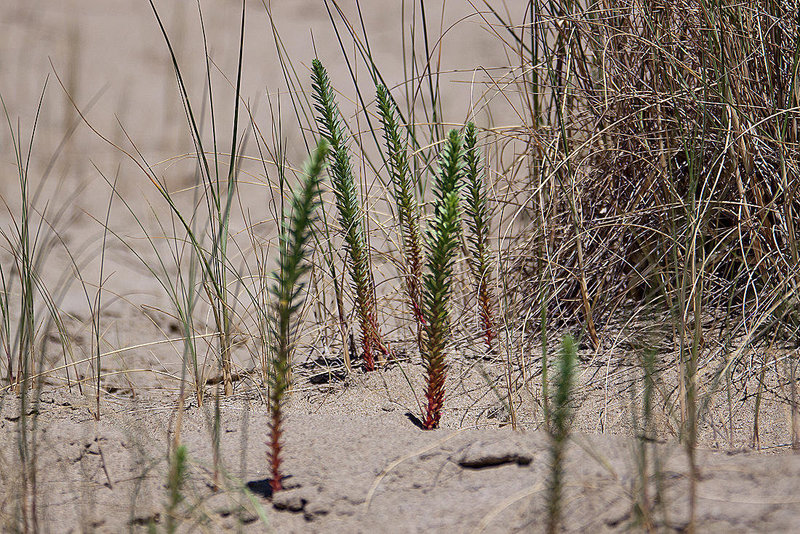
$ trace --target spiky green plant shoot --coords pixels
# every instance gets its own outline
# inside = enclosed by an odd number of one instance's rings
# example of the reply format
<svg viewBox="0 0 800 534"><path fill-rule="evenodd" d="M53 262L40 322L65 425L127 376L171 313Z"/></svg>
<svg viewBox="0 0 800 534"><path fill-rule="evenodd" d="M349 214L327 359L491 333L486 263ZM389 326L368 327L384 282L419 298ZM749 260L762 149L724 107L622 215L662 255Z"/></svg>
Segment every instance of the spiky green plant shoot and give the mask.
<svg viewBox="0 0 800 534"><path fill-rule="evenodd" d="M435 195L433 219L427 231L428 268L424 278L423 299L425 338L424 342L423 359L427 379L425 395L427 406L423 421L424 429L438 429L445 392L446 364L445 358L450 326L449 305L453 265L459 242L460 223L459 212L459 182L463 166L463 156L461 136L456 130L451 130L440 157L438 173L435 177L433 190Z"/></svg>
<svg viewBox="0 0 800 534"><path fill-rule="evenodd" d="M180 503L184 500L183 491L183 486L186 479L187 467L187 450L185 445L179 445L174 451L170 461L168 484L169 497L166 514L166 533L173 534L177 529L176 514Z"/></svg>
<svg viewBox="0 0 800 534"><path fill-rule="evenodd" d="M548 482L548 494L547 499L548 507L547 534L554 534L560 531L562 507L562 498L564 471L564 458L572 420L570 404L570 397L573 380L576 357L576 351L575 342L571 336L566 336L562 341L558 373L555 386L555 397L553 398L549 432L551 441L550 476Z"/></svg>
<svg viewBox="0 0 800 534"><path fill-rule="evenodd" d="M637 477L635 484L635 499L632 512L634 524L646 532L655 532L652 516L652 500L650 494L650 451L653 439L653 396L655 388L655 370L656 352L648 349L643 355L641 360L644 373L644 385L642 397L640 420L636 419L636 409L632 410L634 414L633 426L637 434L636 455Z"/></svg>
<svg viewBox="0 0 800 534"><path fill-rule="evenodd" d="M272 475L270 484L273 492L282 490L281 460L282 410L283 397L289 387L294 333L292 318L302 305L300 298L304 285L300 278L309 270L309 265L304 262L307 252L306 246L310 237L315 208L319 201L320 178L328 150L328 143L323 139L312 154L305 170L305 179L300 190L292 199L290 217L284 220L279 247L279 264L270 290L273 298L274 319L273 344L273 363L269 377L270 437L270 449L269 458Z"/></svg>
<svg viewBox="0 0 800 534"><path fill-rule="evenodd" d="M403 257L405 261L405 287L408 299L420 333L422 332L423 318L420 293L420 282L422 275L422 252L419 219L420 215L418 203L414 192L415 184L414 178L409 168L407 149L407 143L401 135L395 105L387 89L379 84L376 89L378 106L383 127L387 153L387 167L389 171L393 188L392 192L396 203L398 220L402 235Z"/></svg>
<svg viewBox="0 0 800 534"><path fill-rule="evenodd" d="M387 356L388 350L382 342L377 320L377 309L373 276L371 272L369 254L363 227L363 215L356 188L348 152L346 135L340 123L340 114L326 70L318 58L312 61L312 75L313 95L320 134L330 145L329 165L328 173L331 179L344 236L345 244L350 261L349 268L353 285L356 295L356 309L360 321L362 345L365 369L370 371L375 369L375 355L377 351Z"/></svg>
<svg viewBox="0 0 800 534"><path fill-rule="evenodd" d="M464 211L469 232L467 236L470 255L470 266L476 283L481 330L489 351L493 350L493 341L496 337L495 316L495 306L496 298L493 290L492 265L490 254L491 211L489 205L488 196L483 178L483 169L479 150L477 146L477 136L474 124L471 122L467 124L464 140L464 156L465 162L464 183Z"/></svg>

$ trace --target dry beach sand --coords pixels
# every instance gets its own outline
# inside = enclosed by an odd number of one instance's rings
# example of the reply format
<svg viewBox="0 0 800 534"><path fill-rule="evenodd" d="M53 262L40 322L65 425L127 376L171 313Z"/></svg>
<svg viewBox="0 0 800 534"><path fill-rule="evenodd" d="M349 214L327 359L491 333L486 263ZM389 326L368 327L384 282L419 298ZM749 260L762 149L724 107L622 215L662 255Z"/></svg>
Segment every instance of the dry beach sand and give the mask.
<svg viewBox="0 0 800 534"><path fill-rule="evenodd" d="M53 163L39 198L49 199L48 218L64 207L53 252L42 269L43 281L55 287L65 274L85 281L68 285L58 299L69 341L48 330L40 401L21 415L19 396L5 388L0 391L0 530L12 531L17 511L19 420L26 415L34 436L38 527L43 533L145 531L164 527L169 452L178 429L189 456L184 498L177 513L181 532L544 532L549 445L539 401L541 354L535 331L525 351L524 373L506 374L506 356L481 354L479 340L460 338L454 343L441 430L423 432L411 420L420 413L423 371L403 309L394 267L384 254L375 254L378 275L382 320L400 359L373 373L344 373L330 305L306 308L292 392L288 395L284 439L286 491L269 495L267 454L268 414L260 378L260 349L248 336L252 315L243 304L233 356L237 373L233 396L219 400L221 472L215 475L212 442L217 387L212 338L203 338L207 400L199 407L189 385L181 411L181 327L163 287L146 267L158 259L132 212L151 236L169 236L169 211L151 182L115 145L141 153L176 192L192 187L195 161L169 55L146 0L4 0L0 13L0 91L13 125L19 117L24 140L29 134L40 94L49 76L30 166L36 182ZM714 396L700 430L697 532L792 532L800 529L800 457L792 453L786 392L772 383L777 367L765 374L757 448L752 441L756 378L743 379L741 397L730 410L724 395ZM570 532L621 532L631 528L638 472L631 407L641 397L641 372L634 367L635 350L609 326L600 350L581 349L575 403L576 420L567 455L563 528ZM442 1L426 3L436 27L449 27L443 49L444 122L464 123L471 109L473 72L510 62L493 31L477 16L466 0L448 1L442 21ZM307 152L293 117L263 2L248 1L243 96L267 133L280 113L288 161L301 162ZM272 1L272 17L305 85L314 49L328 67L348 118L353 116L355 91L322 0ZM668 409L657 409L658 437L649 452L660 461L661 502L654 509L659 531L683 531L688 515L688 463ZM275 251L275 194L261 164L246 159L231 229L237 263L244 265L250 256L248 228ZM232 104L228 77L235 74L240 3L232 0L202 1L222 125ZM203 99L204 62L195 2L155 2L181 56L191 97ZM375 56L397 84L403 79L400 0L361 2ZM92 312L85 288L96 291L110 185L116 179L118 196L109 217L103 272L101 397L98 421L89 359L93 354ZM8 229L19 213L19 182L7 127L0 134L0 194L7 209L0 210L0 226ZM503 396L510 380L516 385L515 432ZM659 333L665 368L676 355L671 334ZM500 100L490 119L499 125L517 120ZM375 224L373 246L387 251L391 232ZM209 311L200 305L196 327L201 334L213 330ZM673 394L677 376L666 376L665 395ZM9 249L0 247L3 266L14 263ZM357 20L353 2L341 2L347 16ZM475 321L469 309L458 314L457 322ZM370 80L365 70L359 74L369 95ZM96 132L77 116L76 104ZM166 255L170 244L156 243ZM251 144L246 155L259 157ZM180 201L192 205L188 192Z"/></svg>

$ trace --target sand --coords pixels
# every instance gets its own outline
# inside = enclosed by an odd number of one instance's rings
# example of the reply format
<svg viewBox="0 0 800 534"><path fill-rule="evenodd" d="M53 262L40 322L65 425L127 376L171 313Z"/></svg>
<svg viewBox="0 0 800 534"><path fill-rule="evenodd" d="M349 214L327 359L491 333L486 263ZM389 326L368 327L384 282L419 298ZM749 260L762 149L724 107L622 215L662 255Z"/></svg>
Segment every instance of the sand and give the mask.
<svg viewBox="0 0 800 534"><path fill-rule="evenodd" d="M192 148L166 47L148 3L119 0L10 0L0 10L0 90L13 125L19 117L23 138L29 136L39 97L49 75L31 161L31 182L44 184L37 204L55 228L41 270L43 282L57 293L66 339L51 327L47 332L39 401L20 414L20 397L7 388L0 390L0 530L17 527L23 475L36 472L35 501L41 532L116 532L166 528L168 459L177 435L188 451L187 477L176 513L180 532L539 532L546 526L550 441L543 429L538 332L526 332L506 341L516 370L508 377L506 356L482 354L479 341L462 332L474 331L475 311L466 298L454 316L460 331L452 346L442 429L422 432L412 420L420 414L423 371L403 307L396 270L390 258L396 239L378 202L372 230L383 328L399 359L374 373L344 372L332 301L306 306L293 386L286 403L284 491L272 496L268 490L267 438L268 420L260 374L263 351L254 338L254 303L238 292L234 362L237 374L233 396L219 399L220 443L216 462L211 440L218 388L213 336L201 337L206 400L200 407L188 380L181 411L182 343L174 306L164 288L180 272L174 260L161 268L157 260L177 251L168 208L140 166L145 160L187 209L194 170ZM757 442L753 438L757 377L744 367L731 370L741 386L732 406L721 393L713 397L700 428L697 532L792 532L800 522L800 458L791 453L786 393L774 383L782 368L777 362L766 375ZM639 405L643 386L634 351L612 323L603 329L605 343L600 351L582 350L574 402L575 420L565 465L564 530L571 532L638 530L634 509L640 477L632 407ZM442 57L445 121L462 122L473 114L477 89L470 82L481 69L513 65L514 59L488 25L464 2L450 2L441 21L442 2L427 3L436 32L460 20L445 36ZM293 117L265 7L255 0L248 5L243 94L264 134L270 136L279 103L288 160L299 164L307 150ZM308 90L308 67L316 49L342 94L344 116L354 118L355 91L323 3L310 0L271 3L273 19ZM232 224L232 263L253 267L255 255L262 253L271 269L276 236L274 166L246 160ZM651 514L657 531L683 530L689 517L687 458L678 438L676 409L656 409L656 439L647 450L661 465L650 467L649 496L662 496ZM203 2L218 98L220 138L229 138L231 94L227 79L235 73L239 3L220 0ZM192 99L203 100L204 66L196 6L191 2L156 2L180 58ZM375 56L393 85L404 80L399 1L365 3L364 18ZM8 229L19 212L19 185L9 130L1 129L1 226ZM104 233L103 297L100 317L101 395L98 413L90 359L96 355L91 303L98 286ZM675 407L675 341L667 336L659 356L665 370L657 405ZM499 98L491 116L479 109L475 119L510 125L519 120ZM214 330L208 308L200 303L195 327L202 336ZM20 468L19 444L23 425L33 457L28 470ZM0 252L4 270L14 262L5 245ZM368 92L371 81L362 65L357 74ZM381 197L381 182L371 181L371 196ZM512 415L506 399L509 382L514 388ZM344 10L351 19L356 12L348 2Z"/></svg>
<svg viewBox="0 0 800 534"><path fill-rule="evenodd" d="M425 431L413 426L401 408L389 404L361 410L329 409L315 401L311 390L293 396L286 419L284 491L270 496L266 458L267 413L261 399L252 390L222 400L220 453L224 467L215 482L210 434L214 407L187 403L181 427L181 441L189 450L189 464L183 504L179 507L180 531L330 532L544 532L549 461L549 438L542 432L471 426ZM167 451L177 424L175 396L155 391L133 400L106 395L107 412L96 422L91 403L81 396L50 388L43 391L38 420L37 457L38 511L43 531L62 532L144 530L150 523L163 526L167 501ZM698 528L700 532L790 532L796 524L800 505L794 495L800 470L800 457L789 455L701 450L698 454L701 475L698 490ZM565 467L565 530L571 532L615 532L630 528L638 478L633 439L619 436L577 433L570 442ZM649 453L659 458L662 504L652 513L659 530L682 530L688 515L688 472L684 450L674 442L653 444ZM5 397L1 422L5 455L13 450L18 413L11 395ZM12 486L16 477L5 467L4 488Z"/></svg>

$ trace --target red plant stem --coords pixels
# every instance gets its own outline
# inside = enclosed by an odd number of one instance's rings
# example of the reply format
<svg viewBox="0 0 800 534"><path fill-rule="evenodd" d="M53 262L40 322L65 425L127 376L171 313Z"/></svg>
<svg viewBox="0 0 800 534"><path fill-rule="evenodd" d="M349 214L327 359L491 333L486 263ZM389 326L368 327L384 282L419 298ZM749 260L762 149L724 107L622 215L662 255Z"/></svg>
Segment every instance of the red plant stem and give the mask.
<svg viewBox="0 0 800 534"><path fill-rule="evenodd" d="M484 335L488 351L491 352L493 349L493 345L494 333L491 324L490 320L484 319Z"/></svg>
<svg viewBox="0 0 800 534"><path fill-rule="evenodd" d="M429 430L438 428L441 415L441 409L443 405L445 389L445 377L446 371L444 366L431 366L428 370L428 385L426 390L427 408L425 418L423 425L424 429Z"/></svg>
<svg viewBox="0 0 800 534"><path fill-rule="evenodd" d="M375 353L378 352L384 356L390 358L394 356L394 352L392 351L391 347L382 341L377 319L371 312L362 327L362 345L365 370L369 372L375 370Z"/></svg>
<svg viewBox="0 0 800 534"><path fill-rule="evenodd" d="M361 321L361 341L363 353L364 367L365 371L370 372L375 370L375 358L374 351L378 346L378 334L377 321L372 300L368 303L361 303L359 313Z"/></svg>
<svg viewBox="0 0 800 534"><path fill-rule="evenodd" d="M423 329L426 324L424 314L418 298L416 299L412 298L411 302L414 315L419 327Z"/></svg>
<svg viewBox="0 0 800 534"><path fill-rule="evenodd" d="M280 454L282 447L280 441L282 430L281 426L282 412L279 404L273 407L272 414L272 418L270 428L270 447L269 458L271 466L272 476L270 484L273 493L283 490L282 481L282 476L280 470L281 459Z"/></svg>
<svg viewBox="0 0 800 534"><path fill-rule="evenodd" d="M480 291L481 317L482 325L484 332L484 337L489 351L493 351L493 344L492 342L496 336L492 314L492 307L491 297L483 284Z"/></svg>
<svg viewBox="0 0 800 534"><path fill-rule="evenodd" d="M366 332L362 332L362 347L363 351L364 367L365 371L370 372L375 370L375 361L372 350L373 348L373 340L371 335Z"/></svg>

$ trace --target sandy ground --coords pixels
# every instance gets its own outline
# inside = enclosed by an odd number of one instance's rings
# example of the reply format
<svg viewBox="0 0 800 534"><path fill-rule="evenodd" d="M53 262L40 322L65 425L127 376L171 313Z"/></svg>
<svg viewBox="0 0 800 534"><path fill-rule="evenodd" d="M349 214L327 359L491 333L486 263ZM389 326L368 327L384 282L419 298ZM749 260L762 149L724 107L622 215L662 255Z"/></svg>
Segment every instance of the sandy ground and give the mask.
<svg viewBox="0 0 800 534"><path fill-rule="evenodd" d="M265 438L267 414L257 392L242 393L221 402L221 455L225 469L214 483L213 456L209 437L214 408L187 404L180 437L190 451L188 477L178 514L182 531L216 532L224 529L262 532L544 532L546 482L549 470L547 435L537 431L514 432L509 428L463 426L422 432L409 421L402 406L386 403L376 406L348 402L369 395L357 384L342 384L320 401L317 388L293 394L286 425L285 456L286 490L268 499ZM38 457L39 513L43 531L67 532L144 530L148 524L163 525L167 495L165 481L167 448L176 426L176 396L155 391L133 400L106 395L107 412L98 423L92 415L92 403L61 388L43 390L38 425ZM800 512L796 491L800 460L797 456L703 450L699 452L698 522L699 532L792 532ZM615 532L630 528L638 478L633 440L621 436L578 434L570 443L566 463L565 530ZM649 489L653 496L659 486L663 501L652 514L660 531L681 531L687 516L687 467L683 449L673 442L653 444L648 451L660 460L660 468ZM6 396L2 412L3 451L13 450L18 411L12 397ZM394 378L388 370L364 380L374 383ZM4 488L13 487L16 478L4 465ZM253 492L249 499L241 489L244 485Z"/></svg>
<svg viewBox="0 0 800 534"><path fill-rule="evenodd" d="M40 403L21 418L19 397L3 388L0 400L0 528L12 530L22 483L18 447L23 420L35 446L36 498L42 532L116 532L165 527L167 459L177 428L189 454L188 477L178 514L182 531L369 532L536 532L544 529L549 442L542 429L540 351L535 332L516 333L505 345L516 370L508 377L505 357L481 355L477 341L460 333L453 347L442 430L421 432L406 414L419 415L422 370L408 323L402 317L396 271L386 256L375 254L385 332L402 359L377 373L343 375L331 301L307 308L293 392L288 399L285 438L286 491L271 498L265 488L267 417L259 375L262 351L251 340L253 304L239 294L235 395L219 401L221 470L215 475L212 445L215 386L209 383L203 407L188 393L183 415L178 419L182 345L173 306L150 267L157 266L157 252L169 255L172 219L149 179L119 148L140 153L175 192L192 185L191 147L166 48L147 2L119 0L9 0L0 9L0 91L12 122L27 139L48 76L31 163L32 181L38 185L49 166L38 205L58 231L41 273L47 285L66 288L58 299L68 339L48 333ZM800 521L800 458L791 454L786 391L779 387L784 369L771 354L754 354L748 364L732 368L734 399L715 394L700 429L698 532L792 532ZM631 528L638 476L632 407L641 404L642 382L635 349L608 324L602 351L580 353L579 384L575 393L575 432L566 461L565 529L572 532L621 531ZM434 28L448 28L441 58L443 76L445 121L463 122L476 108L476 87L469 83L481 68L513 65L514 58L480 17L471 16L468 2L451 2L426 2ZM301 162L306 149L294 122L264 5L248 1L243 93L257 122L269 131L280 106L288 159ZM295 0L270 4L287 51L304 81L315 46L341 92L345 116L353 117L353 85L322 1ZM662 494L652 515L659 531L682 530L688 516L688 473L684 451L677 441L675 409L658 408L655 414L658 439L648 449L662 464L651 470L650 495ZM233 262L252 263L253 249L269 252L275 238L273 172L247 162L231 230L236 244ZM225 77L235 72L238 1L218 0L203 3L217 87L220 124L228 124L231 94ZM203 98L204 67L196 6L193 2L156 2L181 60L191 97ZM403 80L400 2L364 3L364 19L376 58L393 85ZM118 192L108 221L101 320L102 382L99 422L91 379L93 348L91 301L98 285L103 226L115 177ZM0 210L4 230L19 214L19 185L9 130L0 132L0 193L8 209ZM664 370L656 405L676 406L674 343L665 334L659 362ZM756 382L754 360L769 364L760 412L758 443L753 440ZM498 97L491 115L481 106L475 120L508 125L518 120ZM391 237L377 217L373 245L391 253ZM206 361L204 378L214 382L213 339L199 353ZM474 310L466 303L455 316L458 325L474 322ZM201 304L196 327L202 335L213 327ZM174 261L158 274L166 282L179 274ZM96 132L80 121L66 91ZM4 269L13 263L6 246L0 250ZM514 414L505 399L512 384ZM369 90L369 78L361 66L359 77ZM346 15L355 16L352 3L344 2ZM65 272L72 284L59 283Z"/></svg>

